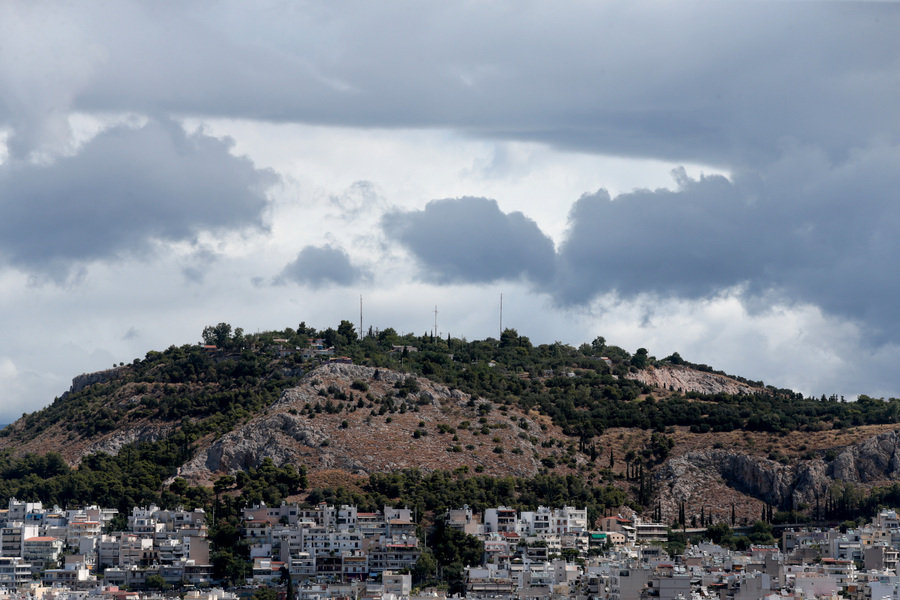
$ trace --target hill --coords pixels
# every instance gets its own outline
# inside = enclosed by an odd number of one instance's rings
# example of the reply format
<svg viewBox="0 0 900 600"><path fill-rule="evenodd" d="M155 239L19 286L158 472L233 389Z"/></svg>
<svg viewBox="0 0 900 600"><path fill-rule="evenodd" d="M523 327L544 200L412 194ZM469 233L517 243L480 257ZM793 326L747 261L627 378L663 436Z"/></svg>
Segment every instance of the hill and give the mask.
<svg viewBox="0 0 900 600"><path fill-rule="evenodd" d="M473 341L398 335L391 330L358 337L346 320L337 328L319 332L305 326L247 337L223 323L204 332L208 344L170 348L111 370L76 377L71 389L45 409L26 416L0 432L4 483L0 495L44 494L47 499L86 497L88 490L72 491L70 482L39 484L37 474L69 478L115 456L130 457L115 464L122 473L153 456L154 468L141 464L152 485L140 484L132 496L164 501L165 484L180 491L168 501L184 500L188 485L209 486L229 476L297 466L306 479L305 492L319 497L338 489L372 492L383 473L453 473L455 478L516 478L517 490L528 486L525 482L550 477L579 486L603 511L630 509L671 522L683 511L687 518L730 517L751 522L771 507L796 517L851 514L892 495L900 473L895 448L900 401L867 398L849 404L835 397L810 398L689 363L676 354L659 361L642 348L633 355L599 338L576 349L559 343L536 346L512 329L496 340ZM68 466L34 459L49 452L61 457ZM352 364L321 362L333 350Z"/></svg>

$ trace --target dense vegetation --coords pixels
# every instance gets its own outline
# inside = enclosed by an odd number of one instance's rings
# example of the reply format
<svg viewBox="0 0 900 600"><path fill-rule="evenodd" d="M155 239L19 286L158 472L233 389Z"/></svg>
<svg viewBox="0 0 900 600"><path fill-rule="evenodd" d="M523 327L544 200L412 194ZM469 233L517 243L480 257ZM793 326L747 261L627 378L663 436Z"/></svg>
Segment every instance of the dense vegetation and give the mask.
<svg viewBox="0 0 900 600"><path fill-rule="evenodd" d="M132 507L154 504L164 507L208 508L212 506L213 490L199 486L189 486L184 479L176 478L177 469L192 452L191 439L194 434L188 425L182 430L159 442L126 445L115 457L105 453L90 454L84 457L77 469L71 469L59 454L51 452L44 455L27 454L14 459L9 451L0 452L0 502L5 504L11 497L31 501L40 501L49 506L82 506L92 504L116 508L123 513L129 513ZM263 501L276 504L306 487L306 467L289 465L276 468L268 458L259 467L239 474L225 489L241 489L239 499L230 505L234 510Z"/></svg>
<svg viewBox="0 0 900 600"><path fill-rule="evenodd" d="M834 395L815 398L731 376L757 389L757 393L743 395L658 392L658 399L649 387L625 377L628 372L659 364L681 365L712 372L711 367L686 362L676 353L659 361L642 348L633 355L599 337L576 348L560 343L532 345L529 339L508 328L498 340L468 341L450 337L399 335L392 329L357 337L351 324L344 320L338 330L313 331L302 324L298 331L286 330L278 335L302 337L320 335L355 362L413 372L497 404L537 410L552 417L567 435L588 439L611 427L632 427L661 430L671 426L689 426L694 432L746 430L784 433L797 430L815 430L900 422L900 399L882 400L861 396L858 402L846 402ZM391 351L397 347L414 347L417 351Z"/></svg>
<svg viewBox="0 0 900 600"><path fill-rule="evenodd" d="M212 432L225 433L276 400L284 389L296 385L303 371L293 358L279 358L271 347L252 349L239 349L213 354L197 346L189 345L178 347L173 346L163 352L150 351L143 360L137 359L129 366L120 368L109 381L94 384L72 393L66 393L45 409L26 415L16 424L3 430L0 435L28 439L56 423L63 423L71 438L105 433L132 422L148 419L158 422L191 422L200 434Z"/></svg>

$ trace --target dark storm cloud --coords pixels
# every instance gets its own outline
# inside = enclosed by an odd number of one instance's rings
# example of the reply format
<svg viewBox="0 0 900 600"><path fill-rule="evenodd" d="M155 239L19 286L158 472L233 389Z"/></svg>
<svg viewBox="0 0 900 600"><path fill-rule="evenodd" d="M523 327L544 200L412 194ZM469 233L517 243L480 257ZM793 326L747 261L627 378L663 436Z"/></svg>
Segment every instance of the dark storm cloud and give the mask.
<svg viewBox="0 0 900 600"><path fill-rule="evenodd" d="M368 279L369 275L365 270L352 264L348 255L344 250L327 245L319 246L306 246L299 253L296 259L285 267L275 283L280 284L291 282L316 288L332 285L345 286L354 284Z"/></svg>
<svg viewBox="0 0 900 600"><path fill-rule="evenodd" d="M557 278L557 295L564 302L578 303L587 302L597 294L614 291L626 296L647 292L690 297L701 297L748 279L758 272L758 261L746 253L752 238L752 211L741 194L725 177L713 176L694 181L680 175L680 190L637 190L612 200L605 190L584 196L575 203L569 215L569 229L560 250L560 271Z"/></svg>
<svg viewBox="0 0 900 600"><path fill-rule="evenodd" d="M151 251L152 242L192 242L201 231L223 231L262 227L262 213L267 205L265 189L277 180L274 174L256 169L250 160L229 154L230 144L200 133L186 134L177 124L167 121L152 121L140 128L117 127L104 132L83 146L76 154L45 164L10 162L0 167L0 260L19 269L61 280L69 275L73 267L93 261L125 255L138 256Z"/></svg>
<svg viewBox="0 0 900 600"><path fill-rule="evenodd" d="M382 227L387 235L410 250L419 262L423 279L439 283L462 282L482 283L505 279L523 278L540 283L548 282L553 273L554 249L552 240L541 231L536 223L519 212L503 213L494 200L467 197L432 201L421 211L387 213L383 218Z"/></svg>
<svg viewBox="0 0 900 600"><path fill-rule="evenodd" d="M625 299L643 295L689 299L711 298L725 290L740 287L749 307L767 305L774 301L812 303L832 315L864 324L873 343L900 336L900 280L896 276L896 261L900 253L900 208L895 191L900 189L900 145L854 153L841 163L832 163L820 149L787 144L781 157L760 173L745 171L728 178L716 175L693 179L676 170L677 189L637 190L611 198L605 189L582 197L572 207L564 240L555 254L552 243L525 215L502 213L494 201L470 198L430 202L423 211L389 214L382 223L386 233L410 251L420 263L424 278L440 283L478 283L524 276L540 291L549 293L562 305L582 305L601 295L612 292Z"/></svg>
<svg viewBox="0 0 900 600"><path fill-rule="evenodd" d="M639 190L610 199L604 191L581 198L572 208L566 240L560 247L556 295L562 303L580 303L610 291L628 297L644 293L693 299L710 297L729 287L743 286L747 298L812 303L830 314L865 324L870 331L895 336L900 333L900 307L895 300L900 291L900 282L893 275L900 246L900 210L893 190L900 189L900 176L894 166L900 161L900 147L857 153L838 165L830 162L820 150L797 146L786 148L782 157L759 173L736 173L731 180L716 176L692 180L680 175L678 190Z"/></svg>
<svg viewBox="0 0 900 600"><path fill-rule="evenodd" d="M604 190L581 198L572 208L566 240L559 249L559 269L554 292L562 303L582 303L599 294L613 291L627 297L645 293L694 299L708 297L731 286L743 286L747 299L762 298L813 303L831 314L862 323L874 334L900 335L900 305L896 302L900 289L895 260L900 253L900 211L895 190L900 189L900 147L885 147L855 154L839 164L831 163L821 151L796 145L785 149L782 157L759 173L737 173L732 181L716 176L692 180L680 174L678 190L639 190L610 199Z"/></svg>

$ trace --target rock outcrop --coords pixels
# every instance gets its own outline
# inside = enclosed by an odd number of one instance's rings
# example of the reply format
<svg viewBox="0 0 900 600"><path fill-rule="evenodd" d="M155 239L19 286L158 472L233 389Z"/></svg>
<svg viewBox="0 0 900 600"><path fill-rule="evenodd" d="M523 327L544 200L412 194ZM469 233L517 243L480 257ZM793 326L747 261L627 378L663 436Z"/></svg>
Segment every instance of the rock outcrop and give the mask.
<svg viewBox="0 0 900 600"><path fill-rule="evenodd" d="M688 368L674 365L652 367L627 374L627 378L636 380L649 386L682 392L695 392L707 394L724 393L734 395L743 395L759 393L764 390L758 387L754 387L723 375Z"/></svg>
<svg viewBox="0 0 900 600"><path fill-rule="evenodd" d="M865 484L881 482L888 480L900 480L900 429L884 433L865 440L858 444L848 447L838 454L830 466L829 475L836 480Z"/></svg>
<svg viewBox="0 0 900 600"><path fill-rule="evenodd" d="M124 430L117 430L86 447L81 453L82 457L88 454L103 452L112 455L118 454L122 447L129 444L139 442L152 442L166 437L173 428L173 425L163 426L157 426L148 425Z"/></svg>
<svg viewBox="0 0 900 600"><path fill-rule="evenodd" d="M655 481L660 502L668 514L677 514L677 506L679 502L713 504L716 495L731 496L725 488L740 492L752 498L785 510L805 504L812 506L823 501L834 483L847 482L864 486L900 482L900 429L883 433L842 449L830 463L818 458L796 461L792 464L785 464L764 458L726 449L712 449L689 452L666 461L655 473Z"/></svg>
<svg viewBox="0 0 900 600"><path fill-rule="evenodd" d="M656 474L657 480L677 501L701 495L715 483L720 481L729 487L776 506L790 506L792 498L796 503L815 501L816 495L823 496L830 482L826 474L826 463L820 459L807 461L797 466L789 466L765 458L724 450L713 449L688 453L682 456L667 461Z"/></svg>
<svg viewBox="0 0 900 600"><path fill-rule="evenodd" d="M117 367L92 373L84 373L73 378L71 388L62 395L64 397L69 394L73 394L96 383L101 383L109 381L118 377L120 372L123 367Z"/></svg>
<svg viewBox="0 0 900 600"><path fill-rule="evenodd" d="M276 465L301 462L305 456L312 454L310 449L319 447L328 437L322 431L321 422L317 424L307 418L284 413L279 413L274 415L256 419L247 425L220 438L182 468L182 473L191 474L201 470L212 472L231 472L258 466L266 457L271 458Z"/></svg>

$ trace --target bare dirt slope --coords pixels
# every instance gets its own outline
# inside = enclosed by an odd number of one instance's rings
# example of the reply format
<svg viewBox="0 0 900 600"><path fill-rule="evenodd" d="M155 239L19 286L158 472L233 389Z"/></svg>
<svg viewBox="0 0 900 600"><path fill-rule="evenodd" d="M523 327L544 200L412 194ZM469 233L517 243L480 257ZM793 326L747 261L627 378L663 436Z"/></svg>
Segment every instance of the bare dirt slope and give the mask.
<svg viewBox="0 0 900 600"><path fill-rule="evenodd" d="M354 365L332 364L318 367L297 387L289 390L262 414L221 438L203 447L181 471L181 476L200 481L257 465L268 456L276 464L303 463L312 471L334 471L359 474L414 468L425 470L465 468L495 475L534 476L542 467L541 458L580 465L587 462L583 454L571 461L567 451L571 440L533 414L527 415L516 409L495 406L422 378L413 378L417 390L400 399L397 385L403 385L409 376L390 371ZM310 412L310 407L323 406L330 402L335 412ZM394 411L381 412L387 401L393 404ZM335 398L335 392L346 395L346 401Z"/></svg>

